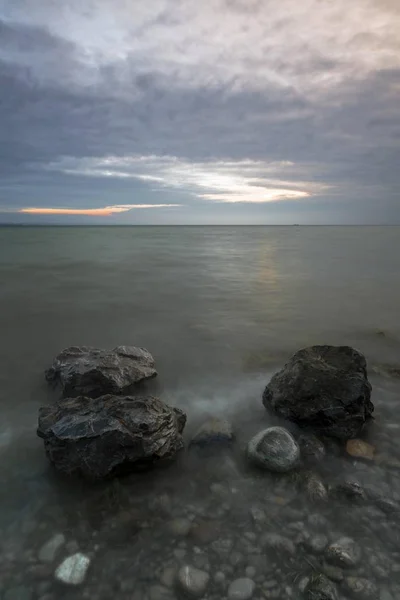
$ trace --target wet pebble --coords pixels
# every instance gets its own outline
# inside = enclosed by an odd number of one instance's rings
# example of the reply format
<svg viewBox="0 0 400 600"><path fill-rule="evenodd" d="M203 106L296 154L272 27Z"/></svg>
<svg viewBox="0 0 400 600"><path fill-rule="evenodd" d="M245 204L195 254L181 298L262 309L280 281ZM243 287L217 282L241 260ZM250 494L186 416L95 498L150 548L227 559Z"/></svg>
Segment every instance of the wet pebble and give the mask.
<svg viewBox="0 0 400 600"><path fill-rule="evenodd" d="M3 596L3 600L30 600L33 598L33 594L31 590L27 587L22 585L20 586L12 587L6 590Z"/></svg>
<svg viewBox="0 0 400 600"><path fill-rule="evenodd" d="M175 536L186 536L189 532L192 526L191 520L184 518L178 518L169 522L167 526L170 533Z"/></svg>
<svg viewBox="0 0 400 600"><path fill-rule="evenodd" d="M329 546L328 547L325 552L325 557L328 562L337 566L348 567L354 567L360 562L361 556L361 550L357 543L353 539L346 537L342 537L334 543Z"/></svg>
<svg viewBox="0 0 400 600"><path fill-rule="evenodd" d="M180 587L183 592L193 597L201 597L205 592L209 581L210 575L206 572L189 565L185 565L178 570L178 582Z"/></svg>
<svg viewBox="0 0 400 600"><path fill-rule="evenodd" d="M55 576L60 582L71 585L78 585L83 583L90 565L90 558L82 553L77 553L66 558L56 569Z"/></svg>
<svg viewBox="0 0 400 600"><path fill-rule="evenodd" d="M172 588L174 584L176 577L177 570L175 567L171 566L172 567L168 567L164 568L161 574L160 580L161 584L169 588Z"/></svg>
<svg viewBox="0 0 400 600"><path fill-rule="evenodd" d="M40 548L38 555L38 559L42 562L50 563L55 559L58 552L65 543L65 536L61 533L57 533Z"/></svg>
<svg viewBox="0 0 400 600"><path fill-rule="evenodd" d="M367 579L359 577L347 577L345 580L345 586L350 595L355 599L359 598L361 600L375 600L379 598L379 594L378 587L371 581Z"/></svg>
<svg viewBox="0 0 400 600"><path fill-rule="evenodd" d="M305 547L315 554L319 554L324 551L329 542L327 536L323 534L318 534L311 537L304 543Z"/></svg>
<svg viewBox="0 0 400 600"><path fill-rule="evenodd" d="M229 585L228 592L228 600L249 600L253 595L255 587L255 583L252 579L248 578L241 578L234 581Z"/></svg>
<svg viewBox="0 0 400 600"><path fill-rule="evenodd" d="M300 451L298 444L288 430L282 427L270 427L260 432L248 443L247 454L250 461L259 467L276 472L286 472L291 470L296 467L299 461Z"/></svg>
<svg viewBox="0 0 400 600"><path fill-rule="evenodd" d="M260 542L262 547L272 549L280 552L284 552L291 555L294 555L296 551L293 542L289 539L279 534L271 533L265 533L261 538Z"/></svg>
<svg viewBox="0 0 400 600"><path fill-rule="evenodd" d="M337 600L338 597L336 588L334 584L323 574L322 574L312 576L307 586L304 593L306 600Z"/></svg>

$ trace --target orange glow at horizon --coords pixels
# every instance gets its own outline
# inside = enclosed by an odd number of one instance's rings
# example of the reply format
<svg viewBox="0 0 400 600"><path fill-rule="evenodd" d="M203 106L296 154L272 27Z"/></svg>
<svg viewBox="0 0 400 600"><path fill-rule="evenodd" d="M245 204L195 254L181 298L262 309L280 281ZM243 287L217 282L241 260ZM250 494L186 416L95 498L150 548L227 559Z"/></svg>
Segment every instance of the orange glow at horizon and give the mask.
<svg viewBox="0 0 400 600"><path fill-rule="evenodd" d="M123 205L109 206L102 208L84 209L62 208L25 208L18 210L19 213L39 215L70 215L93 216L110 216L116 213L126 212L132 209L162 208L180 206L175 204L158 204L156 205L142 204L136 205Z"/></svg>

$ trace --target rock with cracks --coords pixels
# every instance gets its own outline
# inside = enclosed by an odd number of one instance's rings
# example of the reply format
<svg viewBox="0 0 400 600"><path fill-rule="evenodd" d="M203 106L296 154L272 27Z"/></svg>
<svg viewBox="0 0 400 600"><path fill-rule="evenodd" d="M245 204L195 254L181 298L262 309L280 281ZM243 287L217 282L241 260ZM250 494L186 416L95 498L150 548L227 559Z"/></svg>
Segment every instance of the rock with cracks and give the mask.
<svg viewBox="0 0 400 600"><path fill-rule="evenodd" d="M39 412L38 435L44 439L46 454L50 460L59 471L69 474L78 474L90 479L101 479L122 473L153 466L154 464L172 459L183 446L182 434L186 421L186 416L181 410L170 407L160 400L151 396L125 397L108 395L94 399L85 397L65 399L54 404L42 407Z"/></svg>
<svg viewBox="0 0 400 600"><path fill-rule="evenodd" d="M374 407L370 400L371 386L368 380L365 357L355 349L347 346L334 347L325 345L309 347L296 352L282 370L274 375L265 389L263 396L263 404L269 410L284 418L294 422L301 426L310 428L321 434L341 439L355 438L372 414Z"/></svg>
<svg viewBox="0 0 400 600"><path fill-rule="evenodd" d="M85 396L94 398L106 394L122 395L130 393L135 385L145 380L155 377L157 374L153 357L146 349L130 346L119 346L110 351L83 346L66 348L55 358L52 365L45 373L46 380L54 385L61 385L63 397L70 397Z"/></svg>

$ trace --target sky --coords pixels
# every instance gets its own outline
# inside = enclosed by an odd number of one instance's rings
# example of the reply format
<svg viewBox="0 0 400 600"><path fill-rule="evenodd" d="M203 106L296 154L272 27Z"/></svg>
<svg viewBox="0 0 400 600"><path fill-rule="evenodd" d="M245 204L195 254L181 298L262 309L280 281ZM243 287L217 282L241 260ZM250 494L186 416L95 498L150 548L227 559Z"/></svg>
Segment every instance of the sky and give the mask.
<svg viewBox="0 0 400 600"><path fill-rule="evenodd" d="M400 0L147 0L0 0L0 223L135 224L400 224Z"/></svg>

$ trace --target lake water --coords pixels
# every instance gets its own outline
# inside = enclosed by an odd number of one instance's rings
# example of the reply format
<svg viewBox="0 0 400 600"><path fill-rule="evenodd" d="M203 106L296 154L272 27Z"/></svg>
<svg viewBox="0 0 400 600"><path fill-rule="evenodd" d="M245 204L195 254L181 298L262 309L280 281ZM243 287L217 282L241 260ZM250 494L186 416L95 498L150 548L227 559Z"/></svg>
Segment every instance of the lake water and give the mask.
<svg viewBox="0 0 400 600"><path fill-rule="evenodd" d="M324 535L329 543L348 535L360 545L362 554L356 566L330 574L341 597L400 599L400 448L400 380L395 376L400 364L400 227L276 227L0 227L0 481L0 521L1 533L0 596L8 600L117 597L126 600L168 600L180 596L172 582L174 570L187 563L211 574L205 597L214 600L227 597L230 582L247 574L256 584L252 598L298 598L303 581L327 569L322 553L308 540ZM42 441L36 437L37 408L55 399L58 393L47 388L43 374L58 352L69 345L90 345L109 349L122 344L144 346L154 355L159 374L150 391L187 412L186 440L207 416L223 416L232 421L238 436L233 452L210 461L185 455L171 468L100 485L90 485L57 476L46 461ZM252 435L271 422L261 403L261 394L270 377L296 349L316 343L353 345L367 356L376 419L366 437L377 447L377 459L371 464L334 455L315 471L328 488L347 475L379 489L386 499L362 504L330 496L322 505L311 501L295 477L269 475L246 468L243 449ZM62 559L80 549L92 559L84 584L67 588L54 581L53 572ZM38 559L41 546L59 532L66 540L51 563ZM295 551L267 547L261 538L266 532L278 533L294 544ZM373 587L355 593L347 576L367 578Z"/></svg>

